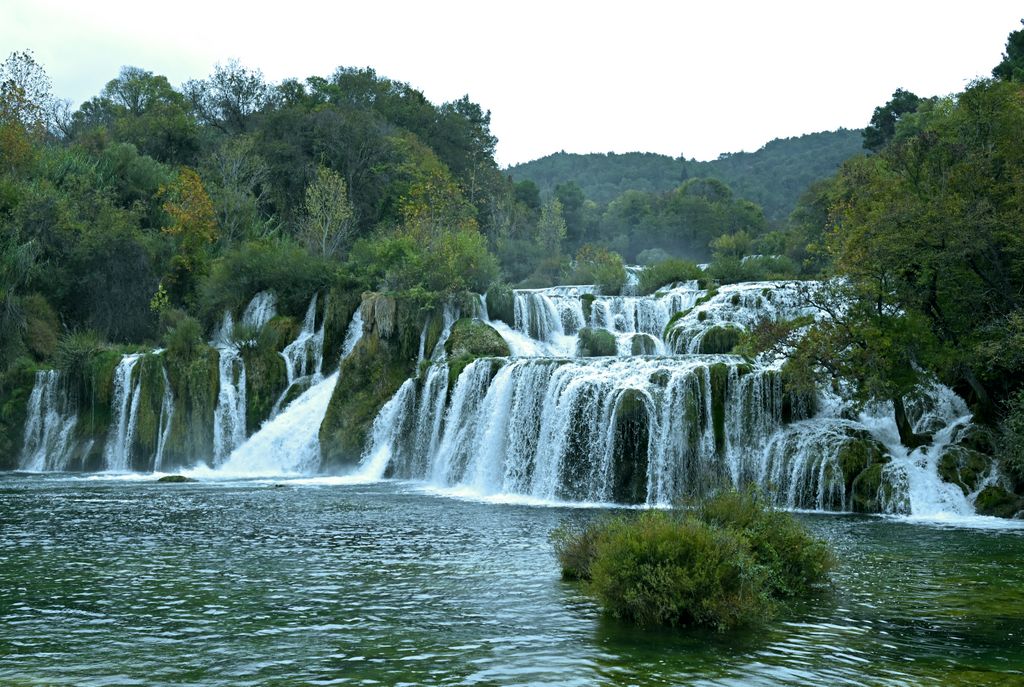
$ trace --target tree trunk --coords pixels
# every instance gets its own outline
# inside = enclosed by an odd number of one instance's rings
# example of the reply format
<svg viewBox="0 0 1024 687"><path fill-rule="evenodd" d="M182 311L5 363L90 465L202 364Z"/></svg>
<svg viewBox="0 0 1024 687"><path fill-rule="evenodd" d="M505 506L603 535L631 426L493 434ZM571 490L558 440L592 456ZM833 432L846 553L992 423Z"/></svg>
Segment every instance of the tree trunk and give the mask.
<svg viewBox="0 0 1024 687"><path fill-rule="evenodd" d="M914 432L911 424L907 416L905 407L902 396L896 396L892 402L894 407L896 424L898 429L901 444L910 449L913 449L931 443L933 438L931 434L918 434Z"/></svg>

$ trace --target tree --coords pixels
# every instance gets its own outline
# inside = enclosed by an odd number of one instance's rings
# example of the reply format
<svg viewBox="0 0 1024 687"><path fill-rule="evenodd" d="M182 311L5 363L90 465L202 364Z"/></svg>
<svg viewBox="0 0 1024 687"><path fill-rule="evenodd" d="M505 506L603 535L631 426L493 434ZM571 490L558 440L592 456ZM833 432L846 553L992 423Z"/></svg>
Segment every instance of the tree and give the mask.
<svg viewBox="0 0 1024 687"><path fill-rule="evenodd" d="M871 118L869 125L863 132L863 144L864 148L873 152L878 152L895 136L897 124L903 116L915 112L923 100L911 92L898 88L892 95L891 99L883 106L876 107Z"/></svg>
<svg viewBox="0 0 1024 687"><path fill-rule="evenodd" d="M538 241L544 248L549 256L557 256L561 254L561 246L567 234L566 222L563 215L561 202L556 198L552 198L542 206L540 219L538 226Z"/></svg>
<svg viewBox="0 0 1024 687"><path fill-rule="evenodd" d="M18 122L26 129L44 131L51 119L54 100L51 91L51 82L44 69L35 60L30 50L19 52L12 52L0 66L0 122Z"/></svg>
<svg viewBox="0 0 1024 687"><path fill-rule="evenodd" d="M180 304L190 301L194 296L199 278L206 273L209 259L209 246L216 240L218 235L215 210L198 174L185 166L171 185L160 190L160 196L166 199L162 207L170 220L162 231L175 239L176 253L171 259L169 272L162 283L174 302Z"/></svg>
<svg viewBox="0 0 1024 687"><path fill-rule="evenodd" d="M207 157L203 166L204 175L209 181L209 193L215 209L220 230L220 239L224 245L230 245L242 239L261 236L272 222L264 216L263 208L268 196L269 167L255 151L253 140L247 136L239 136L227 140Z"/></svg>
<svg viewBox="0 0 1024 687"><path fill-rule="evenodd" d="M304 242L311 251L325 257L336 256L347 250L354 238L356 224L352 206L348 199L347 188L344 180L340 175L321 164L317 170L317 175L313 182L307 187L305 197L305 208L306 214L302 231Z"/></svg>
<svg viewBox="0 0 1024 687"><path fill-rule="evenodd" d="M260 69L250 70L233 58L226 65L217 64L212 75L206 80L192 80L185 83L184 89L196 116L199 120L227 134L234 134L246 131L251 117L271 102L275 91L266 83Z"/></svg>
<svg viewBox="0 0 1024 687"><path fill-rule="evenodd" d="M994 77L1002 80L1019 82L1024 82L1024 29L1009 33L1005 50L1002 56L1002 61L991 71ZM1024 25L1024 19L1021 24Z"/></svg>

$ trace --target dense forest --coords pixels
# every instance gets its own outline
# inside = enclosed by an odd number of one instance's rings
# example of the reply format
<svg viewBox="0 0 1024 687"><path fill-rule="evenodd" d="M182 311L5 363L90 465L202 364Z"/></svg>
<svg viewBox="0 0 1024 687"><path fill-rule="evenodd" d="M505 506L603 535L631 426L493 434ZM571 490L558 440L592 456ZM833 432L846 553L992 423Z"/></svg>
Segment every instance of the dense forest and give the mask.
<svg viewBox="0 0 1024 687"><path fill-rule="evenodd" d="M561 152L511 167L509 172L515 180L530 180L537 184L543 195L551 194L558 185L570 182L577 184L585 197L604 207L630 190L656 194L672 191L689 178L716 178L730 186L738 197L760 204L769 223L782 223L795 206L800 195L810 184L833 174L841 164L862 150L862 131L841 129L836 131L810 134L792 138L772 140L755 152L722 153L716 160L700 161L651 153L572 154Z"/></svg>
<svg viewBox="0 0 1024 687"><path fill-rule="evenodd" d="M765 324L744 344L749 349L794 345L793 379L830 379L862 401L892 400L905 444L928 440L909 431L902 401L935 377L957 388L984 421L1004 426L1007 471L1024 483L1024 308L1024 246L1021 231L1024 201L1024 110L1015 32L1003 64L956 96L925 99L901 90L877 109L864 133L843 131L772 142L760 151L700 164L647 155L587 156L588 165L573 167L577 158L560 154L512 172L525 178L555 168L590 170L553 186L504 175L496 165L488 114L467 97L435 106L413 87L364 69L340 68L329 76L268 83L259 72L232 61L176 89L164 76L127 66L76 111L53 95L45 71L28 52L13 53L0 68L0 419L9 454L35 369L55 365L70 370L98 350L127 345L163 345L174 355L209 340L224 310L237 311L258 291L273 289L284 314L300 319L311 292L335 290L350 315L364 290L412 294L428 305L457 292L484 292L496 285L543 286L558 283L596 283L613 292L625 282L624 260L652 265L640 287L649 293L672 280L698 278L721 284L755 279L843 277L819 295L817 306L832 316L796 341L789 336L807 323ZM785 220L779 216L798 190L803 194ZM854 141L867 150L826 174L853 152ZM650 189L625 189L635 179L649 179ZM686 259L711 262L704 273ZM750 198L763 198L772 215Z"/></svg>

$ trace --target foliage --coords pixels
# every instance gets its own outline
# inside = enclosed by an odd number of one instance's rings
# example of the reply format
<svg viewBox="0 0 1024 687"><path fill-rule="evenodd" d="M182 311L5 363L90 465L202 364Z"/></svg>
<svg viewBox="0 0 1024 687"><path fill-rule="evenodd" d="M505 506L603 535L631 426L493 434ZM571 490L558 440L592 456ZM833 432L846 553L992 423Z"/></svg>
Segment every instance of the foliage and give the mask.
<svg viewBox="0 0 1024 687"><path fill-rule="evenodd" d="M590 244L583 244L577 253L575 259L575 267L571 278L574 283L597 285L602 293L608 295L618 295L626 281L626 274L621 256L603 247Z"/></svg>
<svg viewBox="0 0 1024 687"><path fill-rule="evenodd" d="M754 493L725 492L704 502L691 512L648 511L632 517L623 516L596 521L584 528L561 527L551 536L565 579L581 580L611 616L641 625L708 626L722 631L761 622L773 614L779 600L812 593L826 582L835 560L825 543L813 538L791 515L768 508Z"/></svg>
<svg viewBox="0 0 1024 687"><path fill-rule="evenodd" d="M695 264L689 261L677 259L669 259L646 267L640 274L638 292L642 295L648 295L654 293L662 287L675 283L686 282L703 278L705 274Z"/></svg>
<svg viewBox="0 0 1024 687"><path fill-rule="evenodd" d="M922 101L920 97L911 92L898 88L893 94L890 100L883 106L876 107L870 121L869 126L863 131L864 148L877 152L887 145L895 136L897 125L902 117L917 110Z"/></svg>
<svg viewBox="0 0 1024 687"><path fill-rule="evenodd" d="M992 71L992 75L996 78L1009 81L1024 82L1024 28L1010 33L1007 40L1006 49L1002 56L1002 60Z"/></svg>
<svg viewBox="0 0 1024 687"><path fill-rule="evenodd" d="M542 195L552 194L557 185L572 181L579 185L585 197L604 207L628 191L656 194L669 192L690 177L708 177L720 179L734 189L739 197L761 205L769 222L781 223L792 210L802 192L815 181L828 177L847 159L857 154L862 143L860 130L841 130L773 140L755 152L724 154L715 160L701 162L651 153L599 154L578 154L558 153L512 167L509 171L517 181L529 180L535 183Z"/></svg>
<svg viewBox="0 0 1024 687"><path fill-rule="evenodd" d="M1020 390L1007 402L1005 419L1002 426L1002 435L998 455L1006 473L1010 476L1019 491L1024 485L1024 390Z"/></svg>
<svg viewBox="0 0 1024 687"><path fill-rule="evenodd" d="M199 294L197 311L204 322L213 325L225 311L239 313L254 295L262 291L271 291L276 295L279 309L283 312L298 317L303 315L313 293L328 289L334 281L334 271L328 259L311 257L303 248L286 239L246 242L232 249L212 263L208 277L203 281Z"/></svg>
<svg viewBox="0 0 1024 687"><path fill-rule="evenodd" d="M321 165L317 170L317 176L306 189L305 202L306 217L303 230L303 239L309 249L316 254L326 257L343 253L350 245L355 231L354 212L348 198L346 182L339 174Z"/></svg>

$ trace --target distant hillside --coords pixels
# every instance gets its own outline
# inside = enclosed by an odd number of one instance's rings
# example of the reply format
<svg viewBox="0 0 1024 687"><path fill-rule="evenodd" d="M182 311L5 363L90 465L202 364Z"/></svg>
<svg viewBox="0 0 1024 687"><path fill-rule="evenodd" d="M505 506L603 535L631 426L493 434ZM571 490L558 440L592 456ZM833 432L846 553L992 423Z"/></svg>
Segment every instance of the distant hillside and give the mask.
<svg viewBox="0 0 1024 687"><path fill-rule="evenodd" d="M581 187L586 197L602 204L610 202L626 190L656 192L672 190L686 179L693 177L715 177L727 183L737 195L762 205L769 221L779 222L787 217L800 195L812 182L831 175L843 161L862 151L861 130L842 130L810 134L792 138L773 140L756 152L724 154L716 160L704 162L690 161L652 153L571 154L562 152L509 168L509 172L515 180L530 179L538 185L542 193L548 193L558 184L573 180Z"/></svg>

